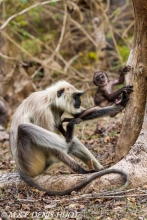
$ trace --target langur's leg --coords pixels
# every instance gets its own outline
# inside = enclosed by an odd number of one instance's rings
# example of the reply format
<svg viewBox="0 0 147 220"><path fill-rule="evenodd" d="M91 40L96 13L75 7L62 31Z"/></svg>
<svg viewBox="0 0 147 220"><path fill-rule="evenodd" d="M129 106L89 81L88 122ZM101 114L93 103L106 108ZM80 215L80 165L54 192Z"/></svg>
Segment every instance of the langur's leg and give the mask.
<svg viewBox="0 0 147 220"><path fill-rule="evenodd" d="M103 167L94 156L80 141L78 138L74 137L72 144L68 152L70 154L78 158L84 162L85 164L89 165L89 161L91 161L92 162L94 167L96 170L100 170L104 168Z"/></svg>
<svg viewBox="0 0 147 220"><path fill-rule="evenodd" d="M30 124L21 124L18 128L18 156L19 164L21 164L21 170L24 171L29 175L30 173L30 168L31 170L31 176L35 176L36 175L35 171L40 173L42 173L49 166L53 164L54 162L54 158L58 159L60 161L65 164L73 170L74 172L83 174L86 173L95 172L95 170L89 171L84 169L72 158L67 154L67 150L68 150L67 144L63 138L56 134L46 130L36 125ZM27 167L23 167L26 165L27 163ZM40 168L40 163L41 163L41 167ZM43 164L40 162L42 162L43 160Z"/></svg>

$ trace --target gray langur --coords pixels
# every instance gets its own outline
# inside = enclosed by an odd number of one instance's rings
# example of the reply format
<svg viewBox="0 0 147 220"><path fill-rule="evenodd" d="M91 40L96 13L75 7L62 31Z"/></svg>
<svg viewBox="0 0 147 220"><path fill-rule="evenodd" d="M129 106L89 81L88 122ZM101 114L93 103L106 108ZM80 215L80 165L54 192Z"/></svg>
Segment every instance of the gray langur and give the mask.
<svg viewBox="0 0 147 220"><path fill-rule="evenodd" d="M96 171L103 169L103 167L86 147L75 137L73 137L73 128L75 123L79 123L78 117L84 120L92 119L98 117L109 115L121 111L124 107L128 99L125 95L124 97L119 105L115 105L100 109L96 107L84 111L84 109L81 105L80 96L84 93L65 81L60 81L45 90L32 93L27 99L25 99L17 109L13 116L10 131L10 146L11 152L15 160L19 174L24 181L42 191L44 191L49 195L64 195L69 194L74 190L80 189L96 178L108 173L119 173L125 176L127 186L128 182L128 175L122 171L113 169L98 172ZM53 165L58 162L62 162L75 172L81 174L97 172L91 176L81 183L67 190L59 192L60 191L53 191L45 189L36 183L32 178L42 173ZM72 128L72 132L68 132L69 128L65 132L62 126L61 117L64 112L66 112L75 117L74 121L69 122ZM70 155L72 155L78 158L88 165L88 164L91 159L95 170L86 170L79 165ZM70 148L67 140L60 136L61 132L66 138L66 134L69 138Z"/></svg>

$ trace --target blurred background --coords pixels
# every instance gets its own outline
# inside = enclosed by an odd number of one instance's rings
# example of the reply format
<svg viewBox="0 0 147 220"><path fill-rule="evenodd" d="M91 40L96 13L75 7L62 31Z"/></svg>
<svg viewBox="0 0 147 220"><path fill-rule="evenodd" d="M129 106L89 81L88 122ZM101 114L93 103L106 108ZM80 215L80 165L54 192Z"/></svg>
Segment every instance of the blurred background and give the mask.
<svg viewBox="0 0 147 220"><path fill-rule="evenodd" d="M93 95L96 88L92 82L94 72L101 69L107 71L111 80L119 77L119 72L126 64L133 41L133 33L134 23L132 3L128 0L109 0L105 1L99 0L73 0L47 1L36 2L35 0L0 0L0 7L1 26L0 35L0 95L8 104L12 113L20 102L32 92L47 87L52 83L61 79L65 79L79 88L87 91L86 96L86 101L82 101L84 105L93 105ZM8 23L5 22L9 19Z"/></svg>

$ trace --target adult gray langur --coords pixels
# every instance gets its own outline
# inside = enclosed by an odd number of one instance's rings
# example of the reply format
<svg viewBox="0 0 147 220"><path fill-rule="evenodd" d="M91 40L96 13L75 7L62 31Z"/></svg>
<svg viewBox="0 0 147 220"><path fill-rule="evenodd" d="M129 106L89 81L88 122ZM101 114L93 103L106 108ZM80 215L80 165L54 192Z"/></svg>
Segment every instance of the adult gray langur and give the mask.
<svg viewBox="0 0 147 220"><path fill-rule="evenodd" d="M73 136L74 124L78 123L82 120L87 120L112 114L121 111L125 106L128 99L128 95L124 94L122 101L119 105L113 104L115 105L102 108L94 107L86 110L82 107L80 97L83 93L83 91L78 90L66 81L59 81L45 90L32 93L27 99L25 99L17 109L13 116L10 131L10 146L11 152L16 162L17 168L20 175L23 180L42 191L44 191L49 195L64 195L69 194L74 190L80 189L96 178L108 173L119 173L125 176L127 186L128 182L128 175L122 171L113 169L97 172L99 170L103 169L103 167L92 154L77 138ZM76 173L82 174L96 172L92 176L88 178L81 183L71 188L61 192L48 190L42 187L33 180L34 177L42 173L47 169L51 168L54 163L62 162L68 166L72 170ZM67 132L62 128L61 117L64 112L66 112L76 118L71 120L67 126ZM70 155L75 156L88 165L89 161L92 161L95 170L86 170L79 165Z"/></svg>

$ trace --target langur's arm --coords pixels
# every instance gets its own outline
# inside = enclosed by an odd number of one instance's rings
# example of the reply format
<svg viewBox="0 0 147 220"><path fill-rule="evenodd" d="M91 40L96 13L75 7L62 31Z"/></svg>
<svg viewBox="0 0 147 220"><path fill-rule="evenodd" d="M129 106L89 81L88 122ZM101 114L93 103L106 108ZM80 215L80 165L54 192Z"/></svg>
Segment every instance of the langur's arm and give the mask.
<svg viewBox="0 0 147 220"><path fill-rule="evenodd" d="M116 104L102 108L98 107L100 106L95 106L90 108L86 110L81 114L76 116L78 118L82 119L83 121L97 118L105 116L110 116L115 114L121 111L125 106L120 105L122 104L117 105ZM66 118L61 122L68 122L70 123L74 118ZM70 132L70 129L69 130Z"/></svg>
<svg viewBox="0 0 147 220"><path fill-rule="evenodd" d="M113 101L117 98L124 92L128 93L132 92L132 89L133 87L129 85L128 86L124 86L124 87L112 93L111 94L108 90L104 90L103 93L106 98L110 101Z"/></svg>
<svg viewBox="0 0 147 220"><path fill-rule="evenodd" d="M131 70L131 66L127 65L129 66L125 66L121 72L119 78L116 80L112 81L112 85L118 85L124 83L125 79L125 74Z"/></svg>
<svg viewBox="0 0 147 220"><path fill-rule="evenodd" d="M78 124L83 120L79 118L66 118L64 120L67 122L69 120L69 122L66 127L66 132L65 129L64 130L62 123L61 126L60 124L58 128L62 135L66 138L66 142L69 144L73 142L72 141L74 136L74 128L75 124ZM65 120L67 119L67 121Z"/></svg>
<svg viewBox="0 0 147 220"><path fill-rule="evenodd" d="M66 132L62 124L61 123L58 127L59 130L62 135L66 138Z"/></svg>
<svg viewBox="0 0 147 220"><path fill-rule="evenodd" d="M85 121L86 120L94 119L97 118L105 116L110 116L115 114L121 111L123 110L121 109L124 109L126 105L128 100L129 100L129 95L133 90L133 86L129 86L129 89L127 89L124 91L123 92L122 99L119 104L113 104L113 105L102 108L101 108L98 106L93 107L86 110L82 113L76 116L76 118L79 118Z"/></svg>
<svg viewBox="0 0 147 220"><path fill-rule="evenodd" d="M89 108L84 111L81 113L76 115L75 118L77 118L78 118L82 117L95 111L96 110L101 109L101 107L95 106L90 108ZM67 122L69 122L74 119L74 118L64 118L62 121L62 123ZM80 122L79 121L79 123L80 123ZM79 116L80 116L80 117L79 117Z"/></svg>
<svg viewBox="0 0 147 220"><path fill-rule="evenodd" d="M66 142L68 143L72 143L72 141L74 137L74 128L75 124L79 124L82 120L81 118L73 118L67 125L66 130L67 128L66 133Z"/></svg>
<svg viewBox="0 0 147 220"><path fill-rule="evenodd" d="M94 119L97 118L105 116L110 116L114 115L119 112L123 110L121 109L124 109L128 100L129 100L129 92L130 94L133 90L131 85L131 89L127 90L127 92L125 91L123 91L123 94L122 99L118 105L114 104L113 105L102 108L101 108L98 106L93 107L86 110L81 114L76 117L80 118L85 121L86 120Z"/></svg>
<svg viewBox="0 0 147 220"><path fill-rule="evenodd" d="M88 120L97 118L105 116L110 116L115 114L119 112L123 109L125 108L126 104L129 99L129 93L130 93L134 90L132 89L130 90L128 90L128 94L125 90L123 93L122 99L120 103L118 105L114 104L113 105L102 108L97 107L89 108L91 109L91 113L89 113L89 109L86 113L86 111L78 116L80 118L83 120ZM97 108L99 109L96 109Z"/></svg>

